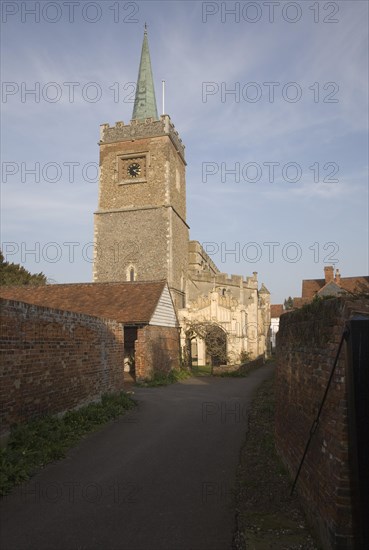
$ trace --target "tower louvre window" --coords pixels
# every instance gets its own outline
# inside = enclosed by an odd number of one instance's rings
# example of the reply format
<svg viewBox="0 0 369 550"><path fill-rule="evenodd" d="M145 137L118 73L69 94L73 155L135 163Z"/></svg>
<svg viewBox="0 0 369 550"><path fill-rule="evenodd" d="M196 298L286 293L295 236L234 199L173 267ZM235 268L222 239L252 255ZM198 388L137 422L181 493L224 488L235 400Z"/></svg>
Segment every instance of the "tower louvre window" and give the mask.
<svg viewBox="0 0 369 550"><path fill-rule="evenodd" d="M137 280L137 272L135 266L131 265L129 265L126 271L126 280L130 282L133 282Z"/></svg>

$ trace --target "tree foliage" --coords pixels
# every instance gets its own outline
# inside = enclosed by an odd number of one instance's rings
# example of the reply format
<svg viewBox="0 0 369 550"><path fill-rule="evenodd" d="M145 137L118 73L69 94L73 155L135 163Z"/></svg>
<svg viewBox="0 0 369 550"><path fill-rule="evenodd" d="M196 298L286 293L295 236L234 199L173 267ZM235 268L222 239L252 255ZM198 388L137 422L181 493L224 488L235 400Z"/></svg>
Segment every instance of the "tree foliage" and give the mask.
<svg viewBox="0 0 369 550"><path fill-rule="evenodd" d="M41 272L37 274L32 274L27 270L23 267L18 264L11 263L6 261L3 254L0 249L0 285L42 285L47 283L47 277Z"/></svg>
<svg viewBox="0 0 369 550"><path fill-rule="evenodd" d="M205 341L207 354L210 356L212 365L223 364L227 364L227 336L223 329L222 329L216 324L204 321L206 322L194 322L189 324L186 331L188 342L187 356L190 356L190 343L191 339L198 337Z"/></svg>
<svg viewBox="0 0 369 550"><path fill-rule="evenodd" d="M288 298L284 300L284 308L285 310L289 310L293 309L293 299L290 295Z"/></svg>

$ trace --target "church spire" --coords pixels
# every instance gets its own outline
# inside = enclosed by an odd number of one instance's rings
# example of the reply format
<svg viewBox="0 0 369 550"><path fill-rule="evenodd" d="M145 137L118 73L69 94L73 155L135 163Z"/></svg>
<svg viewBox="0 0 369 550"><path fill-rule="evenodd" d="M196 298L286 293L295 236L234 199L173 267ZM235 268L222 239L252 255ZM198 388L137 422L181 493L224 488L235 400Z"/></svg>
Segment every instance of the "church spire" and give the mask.
<svg viewBox="0 0 369 550"><path fill-rule="evenodd" d="M154 85L149 48L147 34L147 26L145 22L145 28L138 76L134 107L132 119L143 120L152 117L154 120L158 120L157 106L156 102Z"/></svg>

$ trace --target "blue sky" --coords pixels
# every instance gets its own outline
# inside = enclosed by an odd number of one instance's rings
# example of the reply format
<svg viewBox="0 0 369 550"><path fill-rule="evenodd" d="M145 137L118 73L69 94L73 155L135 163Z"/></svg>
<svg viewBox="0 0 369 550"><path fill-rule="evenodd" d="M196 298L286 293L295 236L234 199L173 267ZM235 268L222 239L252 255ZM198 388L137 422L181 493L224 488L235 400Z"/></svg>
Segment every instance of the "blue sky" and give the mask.
<svg viewBox="0 0 369 550"><path fill-rule="evenodd" d="M343 276L368 275L368 3L364 1L330 2L276 2L272 19L270 3L177 1L119 2L94 2L75 1L72 9L66 2L3 2L2 23L2 245L9 261L20 263L35 273L41 271L57 282L92 281L93 213L97 206L96 164L98 160L99 124L130 120L133 107L130 97L137 74L145 20L149 27L149 40L159 109L161 113L161 80L166 79L166 109L186 145L187 167L187 214L191 238L202 242L222 272L249 275L255 271L270 290L273 304L301 293L302 278L322 278L324 265L335 265ZM24 11L36 8L36 16ZM36 174L26 171L36 167Z"/></svg>

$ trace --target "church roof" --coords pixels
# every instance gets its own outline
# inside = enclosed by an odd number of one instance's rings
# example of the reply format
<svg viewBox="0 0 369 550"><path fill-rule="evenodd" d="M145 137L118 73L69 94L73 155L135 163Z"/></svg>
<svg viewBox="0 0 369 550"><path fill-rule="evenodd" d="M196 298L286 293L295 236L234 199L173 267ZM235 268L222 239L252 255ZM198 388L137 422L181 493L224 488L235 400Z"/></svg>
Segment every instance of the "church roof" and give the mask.
<svg viewBox="0 0 369 550"><path fill-rule="evenodd" d="M157 306L166 286L165 280L157 282L136 282L67 284L28 286L7 286L0 287L0 298L24 302L39 306L74 312L118 321L124 324L148 324L156 311Z"/></svg>
<svg viewBox="0 0 369 550"><path fill-rule="evenodd" d="M145 29L138 76L133 114L131 119L138 120L144 120L148 118L153 118L154 120L158 120L158 116L151 62L147 33L146 24Z"/></svg>

